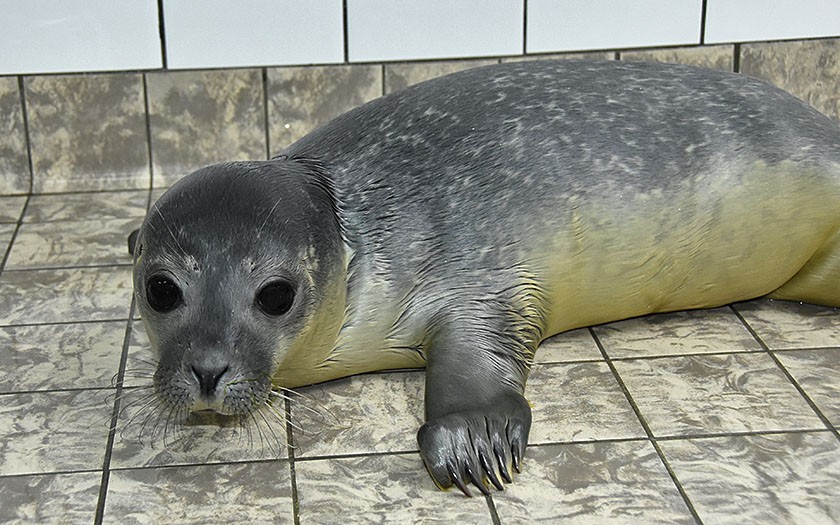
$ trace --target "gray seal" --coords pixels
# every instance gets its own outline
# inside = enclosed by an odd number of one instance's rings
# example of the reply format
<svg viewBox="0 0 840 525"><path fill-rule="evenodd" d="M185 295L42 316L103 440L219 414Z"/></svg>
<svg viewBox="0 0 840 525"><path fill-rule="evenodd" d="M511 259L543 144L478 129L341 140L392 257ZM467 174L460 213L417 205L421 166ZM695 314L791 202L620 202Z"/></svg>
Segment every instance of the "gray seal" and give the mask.
<svg viewBox="0 0 840 525"><path fill-rule="evenodd" d="M177 182L152 208L136 239L134 274L136 299L159 362L153 383L161 405L174 414L211 410L248 419L271 407L272 391L375 370L426 366L425 423L418 431L420 453L436 485L469 491L470 482L483 493L511 481L511 466L518 472L532 418L523 391L534 352L543 338L571 329L650 313L716 306L765 295L840 307L840 125L778 89L744 76L682 66L637 63L560 61L512 63L471 70L429 81L368 103L326 124L268 161L219 164L204 168Z"/></svg>

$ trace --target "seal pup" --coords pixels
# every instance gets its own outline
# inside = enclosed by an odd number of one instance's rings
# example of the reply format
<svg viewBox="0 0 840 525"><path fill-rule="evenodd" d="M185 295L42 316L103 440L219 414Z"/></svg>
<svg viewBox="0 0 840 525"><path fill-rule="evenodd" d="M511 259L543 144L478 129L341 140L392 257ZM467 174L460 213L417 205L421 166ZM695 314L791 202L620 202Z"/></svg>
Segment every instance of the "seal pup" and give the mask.
<svg viewBox="0 0 840 525"><path fill-rule="evenodd" d="M153 384L162 405L174 412L208 410L248 417L270 405L272 388L289 388L375 370L426 366L425 422L417 434L422 458L436 485L469 492L470 482L483 493L511 481L511 466L518 472L532 420L523 392L533 354L542 339L570 329L652 313L715 306L762 296L840 306L840 125L777 88L743 76L683 66L638 63L561 61L512 63L461 72L413 86L350 111L296 142L272 160L211 165L180 180L153 206L137 237L133 263L136 300L159 361Z"/></svg>

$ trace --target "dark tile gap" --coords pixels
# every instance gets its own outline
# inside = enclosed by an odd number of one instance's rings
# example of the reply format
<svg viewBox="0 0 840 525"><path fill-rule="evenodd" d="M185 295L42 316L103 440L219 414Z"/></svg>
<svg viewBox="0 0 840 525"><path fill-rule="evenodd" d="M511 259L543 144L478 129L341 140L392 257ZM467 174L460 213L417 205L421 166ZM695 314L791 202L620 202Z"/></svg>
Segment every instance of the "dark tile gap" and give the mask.
<svg viewBox="0 0 840 525"><path fill-rule="evenodd" d="M110 465L111 461L121 405L126 366L130 344L133 324L130 320L136 307L134 299L132 297L129 313L129 320L127 320L119 365L115 383L115 397L113 406L109 431L106 443L106 449L103 464L99 495L94 520L95 525L101 524L103 519L110 476Z"/></svg>
<svg viewBox="0 0 840 525"><path fill-rule="evenodd" d="M810 434L831 433L831 429L819 428L811 429L779 430L753 431L739 431L706 433L695 433L683 435L673 435L657 436L656 440L660 442L673 441L681 441L703 439L713 439L737 437L755 437L781 435Z"/></svg>
<svg viewBox="0 0 840 525"><path fill-rule="evenodd" d="M263 101L264 136L266 159L272 159L269 114L269 91L268 72L267 68L261 68L262 95Z"/></svg>
<svg viewBox="0 0 840 525"><path fill-rule="evenodd" d="M733 73L740 73L741 65L740 67L741 59L741 43L735 43L733 47Z"/></svg>
<svg viewBox="0 0 840 525"><path fill-rule="evenodd" d="M114 319L94 319L70 321L58 321L34 323L21 323L0 325L0 329L13 328L30 327L53 326L71 325L80 324L106 323L125 322L131 318L116 318Z"/></svg>
<svg viewBox="0 0 840 525"><path fill-rule="evenodd" d="M300 509L295 462L295 451L293 430L291 420L291 402L287 397L284 401L284 410L286 422L287 448L287 453L289 464L291 492L292 496L293 518L295 525L300 525Z"/></svg>
<svg viewBox="0 0 840 525"><path fill-rule="evenodd" d="M163 0L158 0L157 4L158 10L158 24L159 36L161 44L161 49L162 67L164 70L168 69L168 65L166 35L166 30Z"/></svg>
<svg viewBox="0 0 840 525"><path fill-rule="evenodd" d="M501 525L501 523L494 501L492 497L492 493L491 493L484 496L490 515L491 519L491 523L494 525Z"/></svg>
<svg viewBox="0 0 840 525"><path fill-rule="evenodd" d="M13 271L5 269L10 255L16 240L23 223L23 218L25 215L31 198L31 194L27 196L16 223L9 223L15 225L11 238L6 248L1 261L0 262L0 277L8 271Z"/></svg>
<svg viewBox="0 0 840 525"><path fill-rule="evenodd" d="M151 189L154 184L154 153L152 145L152 131L150 107L147 80L147 74L143 73L141 76L143 95L144 111L144 122L146 138L147 158L149 173L148 185L147 189ZM164 16L161 11L160 16ZM162 25L162 17L161 22Z"/></svg>
<svg viewBox="0 0 840 525"><path fill-rule="evenodd" d="M174 464L156 465L149 465L125 467L111 467L109 472L121 472L166 469L188 468L199 467L215 467L252 464L288 462L288 458L274 458L271 459L235 460L214 462L191 462Z"/></svg>
<svg viewBox="0 0 840 525"><path fill-rule="evenodd" d="M757 350L724 350L709 352L694 352L679 354L661 354L650 356L611 357L611 360L615 362L626 361L648 361L660 359L670 359L682 357L724 356L733 355L764 354L765 350L759 349Z"/></svg>
<svg viewBox="0 0 840 525"><path fill-rule="evenodd" d="M350 64L349 55L349 42L348 19L348 9L347 0L342 0L342 14L343 48L343 64ZM297 522L297 513L296 516L296 524Z"/></svg>
<svg viewBox="0 0 840 525"><path fill-rule="evenodd" d="M114 386L95 386L97 387L60 388L37 390L4 391L0 392L0 398L5 397L9 397L19 395L34 395L58 393L87 392L113 392L115 388Z"/></svg>
<svg viewBox="0 0 840 525"><path fill-rule="evenodd" d="M788 348L779 348L771 349L770 352L775 353L790 353L812 351L836 351L840 350L840 346L822 346L818 347L810 347Z"/></svg>
<svg viewBox="0 0 840 525"><path fill-rule="evenodd" d="M0 479L10 479L28 477L39 477L63 475L78 474L89 474L102 472L98 469L81 469L77 470L61 470L45 472L10 474L0 474Z"/></svg>
<svg viewBox="0 0 840 525"><path fill-rule="evenodd" d="M6 269L5 272L13 272L17 273L24 272L47 271L64 270L87 269L119 268L132 267L133 263L129 261L125 263L109 264L75 265L59 266L49 266L26 268L16 268ZM126 250L126 258L130 257L127 253L127 247Z"/></svg>
<svg viewBox="0 0 840 525"><path fill-rule="evenodd" d="M702 0L701 9L700 37L699 42L701 46L705 44L705 33L707 17L707 6L708 0Z"/></svg>
<svg viewBox="0 0 840 525"><path fill-rule="evenodd" d="M29 171L29 188L28 192L31 196L34 188L34 170L32 158L32 152L30 132L27 101L26 96L25 84L23 76L18 76L18 85L21 108L25 140L26 145L27 163Z"/></svg>
<svg viewBox="0 0 840 525"><path fill-rule="evenodd" d="M794 387L825 426L829 430L833 433L838 440L840 440L840 432L834 427L826 416L822 412L800 384L796 380L775 354L760 337L736 308L730 305L730 308L759 344L770 357L777 367Z"/></svg>
<svg viewBox="0 0 840 525"><path fill-rule="evenodd" d="M523 20L522 24L523 30L522 55L527 55L527 42L528 20L528 0L523 0Z"/></svg>
<svg viewBox="0 0 840 525"><path fill-rule="evenodd" d="M644 430L649 442L652 444L661 462L665 468L675 487L678 491L695 522L700 525L703 523L692 502L676 475L660 446L657 442L656 437L653 432L619 373L594 330L590 327L588 329L610 370Z"/></svg>
<svg viewBox="0 0 840 525"><path fill-rule="evenodd" d="M32 194L33 197L48 196L76 195L99 194L127 193L134 192L140 192L149 191L149 188L144 188L128 189L122 188L124 189L99 189L85 190L65 191L45 192Z"/></svg>

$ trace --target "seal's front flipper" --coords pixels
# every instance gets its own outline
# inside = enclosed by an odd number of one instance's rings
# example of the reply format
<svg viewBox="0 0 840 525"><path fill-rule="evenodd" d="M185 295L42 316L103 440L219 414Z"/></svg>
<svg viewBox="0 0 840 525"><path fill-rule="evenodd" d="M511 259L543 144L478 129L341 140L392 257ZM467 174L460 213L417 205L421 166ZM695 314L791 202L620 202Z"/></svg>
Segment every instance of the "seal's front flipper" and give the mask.
<svg viewBox="0 0 840 525"><path fill-rule="evenodd" d="M136 246L137 240L139 233L139 228L130 233L127 239L128 247L128 251L130 255L134 255L134 251Z"/></svg>
<svg viewBox="0 0 840 525"><path fill-rule="evenodd" d="M484 494L489 494L488 482L498 489L503 490L502 480L512 482L509 465L518 472L527 441L531 422L530 408L523 395L526 369L510 351L516 345L504 340L496 333L479 335L472 341L462 336L455 336L451 333L436 337L429 351L426 376L426 422L418 431L418 442L423 460L435 483L443 489L456 485L466 496L472 496L467 484L472 483ZM488 344L499 345L496 350L481 347ZM476 335L474 330L458 331L459 335L467 332Z"/></svg>

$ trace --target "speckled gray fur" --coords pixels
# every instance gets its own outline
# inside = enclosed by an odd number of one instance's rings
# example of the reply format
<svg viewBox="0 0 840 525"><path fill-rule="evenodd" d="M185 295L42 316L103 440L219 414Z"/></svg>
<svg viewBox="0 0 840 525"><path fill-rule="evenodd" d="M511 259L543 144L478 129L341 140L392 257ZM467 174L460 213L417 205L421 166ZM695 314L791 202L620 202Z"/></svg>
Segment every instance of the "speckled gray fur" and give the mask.
<svg viewBox="0 0 840 525"><path fill-rule="evenodd" d="M267 390L269 374L279 388L377 369L427 364L426 421L417 436L424 461L439 486L502 487L524 452L531 421L523 390L533 352L544 337L576 327L660 311L713 306L767 294L840 306L840 126L796 99L761 82L722 72L659 64L561 61L512 63L466 71L410 87L349 112L298 141L271 161L215 165L183 179L154 207L141 231L135 266L136 296L161 363L156 389L173 411L213 406L249 417L271 398L269 392L238 394L240 409L230 410L225 387L235 393L251 380ZM254 307L254 295L264 281L279 276L298 286L294 307L282 318L267 318ZM182 289L183 302L171 313L153 313L146 303L145 280L163 271ZM208 359L222 372L219 388L203 401L189 366Z"/></svg>

